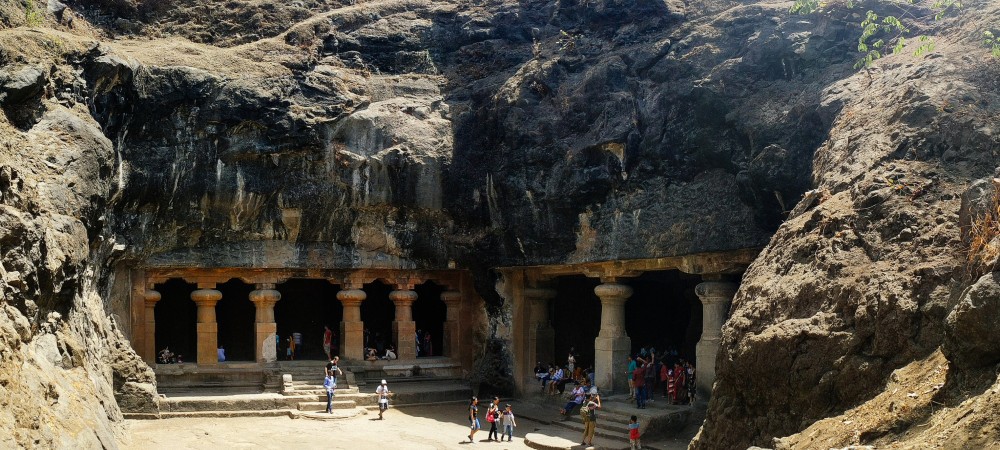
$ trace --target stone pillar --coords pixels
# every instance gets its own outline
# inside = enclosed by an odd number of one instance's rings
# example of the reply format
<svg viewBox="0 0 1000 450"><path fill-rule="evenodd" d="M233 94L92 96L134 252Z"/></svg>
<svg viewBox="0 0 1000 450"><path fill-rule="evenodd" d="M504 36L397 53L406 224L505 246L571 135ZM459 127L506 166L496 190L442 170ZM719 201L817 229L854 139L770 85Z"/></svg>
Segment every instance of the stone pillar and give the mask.
<svg viewBox="0 0 1000 450"><path fill-rule="evenodd" d="M452 358L457 358L459 349L461 300L463 295L458 291L446 291L441 294L441 300L446 304L446 321L443 328L443 334L442 338L443 348L443 355Z"/></svg>
<svg viewBox="0 0 1000 450"><path fill-rule="evenodd" d="M161 294L157 291L149 289L144 292L144 319L145 324L144 335L144 359L148 365L153 365L157 363L157 351L155 341L155 305L161 298Z"/></svg>
<svg viewBox="0 0 1000 450"><path fill-rule="evenodd" d="M273 363L277 361L277 348L276 335L277 327L274 316L274 306L281 298L280 292L274 289L274 284L257 284L257 289L249 293L249 300L254 303L256 312L255 323L256 362L261 363Z"/></svg>
<svg viewBox="0 0 1000 450"><path fill-rule="evenodd" d="M605 282L594 289L602 304L601 323L601 328L598 336L595 340L595 382L603 394L620 393L627 392L627 357L631 348L630 338L625 334L624 311L624 304L634 291L629 286L612 282Z"/></svg>
<svg viewBox="0 0 1000 450"><path fill-rule="evenodd" d="M710 395L715 377L715 366L721 338L721 328L726 318L727 312L738 287L736 283L720 281L707 281L696 285L696 292L702 304L702 333L696 348L696 384L699 392L703 395Z"/></svg>
<svg viewBox="0 0 1000 450"><path fill-rule="evenodd" d="M202 366L214 366L218 364L217 345L218 326L216 320L215 306L222 297L222 293L217 290L204 288L196 290L191 293L191 298L197 305L197 365Z"/></svg>
<svg viewBox="0 0 1000 450"><path fill-rule="evenodd" d="M363 337L364 324L361 319L360 305L366 298L366 293L360 289L347 289L337 292L337 299L341 302L343 310L343 316L340 328L340 334L341 340L340 347L340 351L344 359L355 360L364 360L364 335Z"/></svg>
<svg viewBox="0 0 1000 450"><path fill-rule="evenodd" d="M393 341L395 341L397 346L397 355L400 360L411 360L416 358L416 341L415 337L416 329L415 323L412 319L412 304L417 298L417 293L412 290L395 290L389 293L389 297L395 306L395 319L392 324Z"/></svg>
<svg viewBox="0 0 1000 450"><path fill-rule="evenodd" d="M530 311L529 318L527 350L529 354L527 362L533 366L538 361L548 364L555 362L554 345L554 330L551 324L549 313L550 300L556 297L556 290L545 288L525 288L523 294L529 305Z"/></svg>

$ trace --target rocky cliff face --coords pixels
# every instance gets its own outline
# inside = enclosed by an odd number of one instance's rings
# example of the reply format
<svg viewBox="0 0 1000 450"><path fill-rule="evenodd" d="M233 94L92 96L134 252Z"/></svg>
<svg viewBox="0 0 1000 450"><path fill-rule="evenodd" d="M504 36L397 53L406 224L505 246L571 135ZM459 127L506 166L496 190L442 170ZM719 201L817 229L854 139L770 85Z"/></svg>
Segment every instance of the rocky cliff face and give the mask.
<svg viewBox="0 0 1000 450"><path fill-rule="evenodd" d="M963 331L982 303L973 301L944 321L970 282L961 265L960 198L970 181L993 173L997 148L997 68L972 38L999 12L988 1L976 4L940 36L939 51L924 59L896 56L861 74L853 70L855 11L840 8L824 15L790 16L787 3L603 0L295 2L82 1L25 10L13 3L0 4L5 24L39 23L45 27L1 30L5 154L0 172L4 265L4 358L13 358L3 402L43 413L38 423L17 422L7 442L22 444L52 438L80 423L97 423L94 438L107 442L119 414L110 394L138 410L151 404L152 379L102 309L112 266L140 264L305 267L316 261L339 267L443 268L451 261L471 270L495 320L502 319L489 267L650 257L766 246L746 276L726 329L718 383L697 448L736 448L792 434L876 395L894 369L928 356L950 336L949 357L980 365L993 354L987 340L964 344ZM71 416L51 407L53 392L84 373L92 384L66 389L62 402L105 405L107 414ZM55 380L48 385L28 380L19 373Z"/></svg>

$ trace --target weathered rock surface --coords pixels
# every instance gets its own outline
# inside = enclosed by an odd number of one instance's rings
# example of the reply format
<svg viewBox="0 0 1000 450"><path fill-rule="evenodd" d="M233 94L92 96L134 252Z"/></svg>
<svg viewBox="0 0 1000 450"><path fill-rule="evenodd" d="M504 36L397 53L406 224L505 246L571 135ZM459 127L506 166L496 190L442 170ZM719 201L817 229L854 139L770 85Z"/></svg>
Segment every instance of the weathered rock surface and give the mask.
<svg viewBox="0 0 1000 450"><path fill-rule="evenodd" d="M123 339L103 305L116 268L143 265L305 267L318 261L335 267L469 268L495 322L502 314L489 267L642 258L767 246L747 273L725 330L714 397L695 449L764 446L876 397L894 370L929 357L943 342L959 386L963 371L992 364L989 343L962 335L982 325L975 312L991 306L988 295L964 299L962 195L971 181L995 173L999 71L976 38L1000 12L993 2L972 2L962 19L944 24L937 51L926 58L897 55L860 74L853 69L855 13L841 9L825 15L789 16L787 2L691 2L643 0L519 1L228 2L212 6L196 0L165 2L80 0L50 9L44 28L0 30L0 99L5 115L0 124L0 251L3 300L0 414L6 414L1 446L112 447L120 408L155 411L155 380ZM27 21L19 4L0 2L4 25Z"/></svg>

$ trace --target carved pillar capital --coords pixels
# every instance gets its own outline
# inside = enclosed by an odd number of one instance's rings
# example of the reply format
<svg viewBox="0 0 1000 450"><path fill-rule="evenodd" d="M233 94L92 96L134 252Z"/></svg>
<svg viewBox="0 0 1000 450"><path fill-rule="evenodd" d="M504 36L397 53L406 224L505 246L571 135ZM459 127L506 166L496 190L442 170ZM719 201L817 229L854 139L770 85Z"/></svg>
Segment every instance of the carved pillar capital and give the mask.
<svg viewBox="0 0 1000 450"><path fill-rule="evenodd" d="M281 292L271 289L257 289L249 293L249 300L255 304L256 312L256 323L274 323L274 318L273 309L275 305L281 298Z"/></svg>
<svg viewBox="0 0 1000 450"><path fill-rule="evenodd" d="M396 321L412 321L412 304L417 300L418 296L416 292L412 290L394 290L389 293L389 298L393 303L395 307L395 311Z"/></svg>
<svg viewBox="0 0 1000 450"><path fill-rule="evenodd" d="M154 306L161 298L161 294L155 290L149 289L144 292L144 302L146 307L150 307Z"/></svg>
<svg viewBox="0 0 1000 450"><path fill-rule="evenodd" d="M366 292L360 289L345 289L347 290L342 290L337 293L337 298L345 307L352 306L359 306L365 300L367 296Z"/></svg>
<svg viewBox="0 0 1000 450"><path fill-rule="evenodd" d="M724 302L731 302L737 291L738 287L736 283L721 281L705 281L697 285L695 290L701 302L705 304Z"/></svg>

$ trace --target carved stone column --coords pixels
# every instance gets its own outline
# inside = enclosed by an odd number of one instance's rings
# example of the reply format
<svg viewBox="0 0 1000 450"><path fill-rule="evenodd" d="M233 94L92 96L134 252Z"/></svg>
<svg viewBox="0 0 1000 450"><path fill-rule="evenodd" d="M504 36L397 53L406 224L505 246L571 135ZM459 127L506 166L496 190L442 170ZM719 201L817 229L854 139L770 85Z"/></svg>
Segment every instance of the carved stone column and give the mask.
<svg viewBox="0 0 1000 450"><path fill-rule="evenodd" d="M532 365L539 361L548 364L555 362L554 345L554 329L551 324L549 310L550 301L557 295L556 290L545 288L525 288L523 294L529 305L530 311L529 318L527 350L529 354L527 362Z"/></svg>
<svg viewBox="0 0 1000 450"><path fill-rule="evenodd" d="M340 332L341 340L340 351L345 359L356 360L364 360L364 347L363 337L364 324L361 319L360 305L366 298L366 293L360 289L348 289L337 292L337 299L341 302L343 309L343 318L340 327Z"/></svg>
<svg viewBox="0 0 1000 450"><path fill-rule="evenodd" d="M457 358L460 344L460 318L462 294L458 291L446 291L441 293L440 299L446 304L446 321L443 328L443 355L452 358Z"/></svg>
<svg viewBox="0 0 1000 450"><path fill-rule="evenodd" d="M702 304L703 317L702 334L696 348L696 384L699 392L710 395L715 377L715 366L721 338L721 329L726 317L730 305L738 287L736 283L720 281L707 281L696 285L696 292Z"/></svg>
<svg viewBox="0 0 1000 450"><path fill-rule="evenodd" d="M630 338L625 334L624 311L624 304L633 292L632 288L626 285L610 282L596 286L594 291L602 303L601 328L598 336L595 340L595 381L602 393L621 393L627 391L627 363L626 358L630 351L631 345Z"/></svg>
<svg viewBox="0 0 1000 450"><path fill-rule="evenodd" d="M249 300L255 304L256 315L255 322L256 362L261 363L273 363L277 361L277 349L276 334L277 328L274 315L274 306L281 298L281 293L274 289L274 284L264 283L256 284L257 289L249 293Z"/></svg>
<svg viewBox="0 0 1000 450"><path fill-rule="evenodd" d="M145 320L144 341L144 358L147 364L154 365L157 361L157 352L155 340L155 329L156 325L155 318L155 305L161 298L161 294L155 290L149 289L144 292L144 316Z"/></svg>
<svg viewBox="0 0 1000 450"><path fill-rule="evenodd" d="M214 366L218 364L217 345L217 339L218 327L215 306L222 297L222 293L218 290L205 288L196 290L191 293L191 298L197 305L197 362L199 366Z"/></svg>
<svg viewBox="0 0 1000 450"><path fill-rule="evenodd" d="M412 319L412 305L418 296L414 290L395 290L389 293L389 297L395 305L395 319L392 324L393 339L396 343L397 347L397 355L400 360L411 360L416 358L416 341L415 337L416 329L415 323Z"/></svg>

